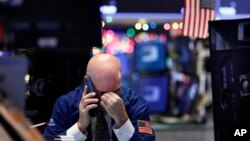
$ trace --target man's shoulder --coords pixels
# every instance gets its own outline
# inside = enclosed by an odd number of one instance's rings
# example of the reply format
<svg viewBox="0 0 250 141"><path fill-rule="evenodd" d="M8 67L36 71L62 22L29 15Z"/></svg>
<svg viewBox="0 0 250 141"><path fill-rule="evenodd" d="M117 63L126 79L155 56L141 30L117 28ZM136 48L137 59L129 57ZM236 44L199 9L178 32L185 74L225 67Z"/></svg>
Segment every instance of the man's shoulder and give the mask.
<svg viewBox="0 0 250 141"><path fill-rule="evenodd" d="M135 92L130 88L122 86L120 89L121 96L123 99L124 100L128 100L134 97L135 97Z"/></svg>
<svg viewBox="0 0 250 141"><path fill-rule="evenodd" d="M121 95L124 102L124 103L129 105L133 103L141 102L145 103L146 101L132 89L130 88L125 87L121 87Z"/></svg>
<svg viewBox="0 0 250 141"><path fill-rule="evenodd" d="M62 102L66 104L66 103L71 104L73 104L80 101L78 100L81 99L81 94L83 90L82 90L81 86L79 86L74 89L75 90L70 91L67 93L61 96L57 99L57 102Z"/></svg>
<svg viewBox="0 0 250 141"><path fill-rule="evenodd" d="M148 119L147 115L148 113L149 107L148 103L144 100L142 96L138 95L136 92L131 89L126 88L122 88L121 91L121 96L123 100L124 104L126 108L127 113L131 120L137 120L140 116L140 118L146 116L146 119Z"/></svg>

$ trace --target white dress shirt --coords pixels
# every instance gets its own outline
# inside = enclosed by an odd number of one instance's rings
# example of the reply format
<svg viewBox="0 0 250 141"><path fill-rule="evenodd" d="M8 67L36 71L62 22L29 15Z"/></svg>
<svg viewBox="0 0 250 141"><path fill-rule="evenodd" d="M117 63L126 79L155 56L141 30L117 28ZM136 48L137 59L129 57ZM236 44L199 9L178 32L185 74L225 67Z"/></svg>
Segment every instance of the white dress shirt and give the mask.
<svg viewBox="0 0 250 141"><path fill-rule="evenodd" d="M117 129L116 130L115 125L111 125L111 118L109 116L105 116L105 118L108 124L109 129L111 129L111 126L118 140L119 141L129 141L130 139L133 135L135 130L129 118L120 128ZM66 131L67 136L73 136L75 140L76 141L83 141L87 139L87 132L83 133L81 132L76 123ZM92 131L95 131L96 118L92 118L91 121L92 134L93 133L95 133ZM113 131L109 130L110 138L111 136L110 140L112 141L112 132ZM94 137L94 134L93 135ZM92 138L93 140L93 137Z"/></svg>

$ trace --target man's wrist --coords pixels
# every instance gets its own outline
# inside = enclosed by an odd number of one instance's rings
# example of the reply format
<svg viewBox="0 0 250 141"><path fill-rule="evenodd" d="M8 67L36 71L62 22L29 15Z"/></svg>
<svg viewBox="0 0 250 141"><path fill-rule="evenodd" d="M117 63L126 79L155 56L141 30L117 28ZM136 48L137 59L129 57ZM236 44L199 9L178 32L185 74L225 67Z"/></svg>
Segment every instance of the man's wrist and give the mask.
<svg viewBox="0 0 250 141"><path fill-rule="evenodd" d="M83 134L81 130L80 132L80 129L77 124L76 122L74 125L69 128L66 132L66 135L69 136L73 136L75 141L82 141L86 140L87 136L86 132L84 133Z"/></svg>
<svg viewBox="0 0 250 141"><path fill-rule="evenodd" d="M84 133L85 129L86 129L81 123L77 122L77 126L82 133Z"/></svg>
<svg viewBox="0 0 250 141"><path fill-rule="evenodd" d="M115 120L115 122L116 128L120 128L128 119L128 116L127 115L122 118Z"/></svg>
<svg viewBox="0 0 250 141"><path fill-rule="evenodd" d="M114 132L116 136L119 141L129 141L132 137L135 131L135 129L133 125L130 120L129 118L120 128L116 128L114 124L113 127L112 126Z"/></svg>

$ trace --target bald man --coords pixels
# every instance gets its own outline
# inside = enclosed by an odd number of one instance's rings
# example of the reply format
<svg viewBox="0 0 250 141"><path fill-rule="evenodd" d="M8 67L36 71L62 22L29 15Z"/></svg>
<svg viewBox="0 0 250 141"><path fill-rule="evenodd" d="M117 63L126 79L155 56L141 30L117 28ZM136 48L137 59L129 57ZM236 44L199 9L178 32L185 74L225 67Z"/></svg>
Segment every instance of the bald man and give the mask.
<svg viewBox="0 0 250 141"><path fill-rule="evenodd" d="M98 107L98 103L100 103L99 107L105 112L105 120L107 121L109 129L109 141L154 141L155 137L150 120L147 103L130 89L121 87L121 66L119 60L115 56L108 54L100 54L91 58L88 63L86 73L91 79L100 96L99 100L96 96L98 94L94 92L90 93L87 93L88 87L84 84L78 87L74 90L65 95L59 97L54 106L51 118L45 129L44 136L51 136L62 135L73 136L75 140L84 141L84 140L91 141L96 137L94 133L96 122L96 117L90 117L89 112L92 109Z"/></svg>

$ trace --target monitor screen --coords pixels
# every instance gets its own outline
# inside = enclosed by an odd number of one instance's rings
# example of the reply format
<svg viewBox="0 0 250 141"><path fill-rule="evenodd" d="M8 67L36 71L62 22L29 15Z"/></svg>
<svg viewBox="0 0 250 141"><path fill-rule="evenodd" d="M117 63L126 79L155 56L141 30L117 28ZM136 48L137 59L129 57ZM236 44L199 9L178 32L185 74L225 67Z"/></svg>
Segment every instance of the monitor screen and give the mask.
<svg viewBox="0 0 250 141"><path fill-rule="evenodd" d="M138 94L142 96L149 104L149 109L151 113L164 113L167 111L168 99L168 90L169 86L168 81L168 77L166 76L143 76L145 77L140 77L138 84L137 90Z"/></svg>
<svg viewBox="0 0 250 141"><path fill-rule="evenodd" d="M166 69L166 59L165 44L160 42L154 41L152 42L145 42L137 43L135 47L134 64L135 62L135 70L139 72L153 72L162 71Z"/></svg>
<svg viewBox="0 0 250 141"><path fill-rule="evenodd" d="M4 93L20 110L24 111L25 107L25 89L26 91L25 83L24 79L26 74L28 70L28 59L24 57L0 57L0 91Z"/></svg>

